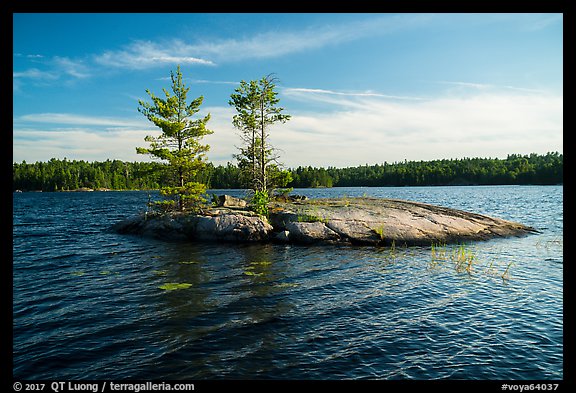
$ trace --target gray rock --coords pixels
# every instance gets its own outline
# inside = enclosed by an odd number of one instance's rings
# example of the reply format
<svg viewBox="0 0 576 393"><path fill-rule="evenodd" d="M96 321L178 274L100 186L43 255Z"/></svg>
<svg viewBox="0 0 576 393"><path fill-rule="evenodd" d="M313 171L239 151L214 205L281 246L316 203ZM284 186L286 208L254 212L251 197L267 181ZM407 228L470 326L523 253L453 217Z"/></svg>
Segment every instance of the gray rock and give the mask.
<svg viewBox="0 0 576 393"><path fill-rule="evenodd" d="M340 198L338 199L314 199L293 204L287 203L274 203L269 210L274 213L269 217L274 226L279 225L290 231L292 241L310 242L312 237L317 236L323 241L327 235L331 242L334 234L322 232L321 224L339 236L339 241L355 244L378 245L386 245L391 243L413 245L429 245L433 243L449 243L473 240L485 240L496 237L525 235L536 231L535 229L521 224L493 217L417 202L378 198ZM323 222L313 223L295 223L299 217L321 217ZM316 224L311 226L316 232L306 226L292 224ZM294 230L299 230L301 234L295 235Z"/></svg>
<svg viewBox="0 0 576 393"><path fill-rule="evenodd" d="M318 242L335 242L341 239L340 238L339 234L330 229L323 222L291 222L286 227L290 234L290 240L299 243L308 244Z"/></svg>
<svg viewBox="0 0 576 393"><path fill-rule="evenodd" d="M201 241L216 240L244 242L258 242L271 240L306 244L317 243L346 243L366 245L387 245L391 243L411 245L429 245L433 243L448 243L475 240L485 240L496 237L525 235L537 231L533 228L517 223L483 215L416 202L388 199L366 198L344 198L340 199L316 199L295 202L273 202L269 207L271 225L265 218L249 211L232 209L224 207L209 209L201 214L177 213L158 215L141 215L127 219L113 226L113 231L174 240L197 240ZM281 233L272 236L273 231Z"/></svg>
<svg viewBox="0 0 576 393"><path fill-rule="evenodd" d="M197 224L188 228L193 230L187 230L188 235L191 239L206 240L240 241L245 242L250 242L267 240L269 232L273 230L272 226L258 217L232 213L228 213L209 217L205 216L196 216Z"/></svg>
<svg viewBox="0 0 576 393"><path fill-rule="evenodd" d="M247 207L247 203L245 200L228 195L221 195L217 198L219 198L219 207L236 208L243 209Z"/></svg>
<svg viewBox="0 0 576 393"><path fill-rule="evenodd" d="M274 228L262 218L249 212L234 211L227 209L215 209L206 214L191 214L177 213L151 216L141 215L127 219L114 225L111 229L119 233L134 234L149 237L171 240L233 241L246 242L268 241L269 234Z"/></svg>

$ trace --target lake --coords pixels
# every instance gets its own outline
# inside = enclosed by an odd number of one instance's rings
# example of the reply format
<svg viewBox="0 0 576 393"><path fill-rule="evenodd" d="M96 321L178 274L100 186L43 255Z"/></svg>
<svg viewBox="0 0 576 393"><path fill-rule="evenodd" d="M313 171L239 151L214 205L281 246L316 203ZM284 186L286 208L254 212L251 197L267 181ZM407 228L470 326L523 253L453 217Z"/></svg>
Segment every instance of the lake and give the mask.
<svg viewBox="0 0 576 393"><path fill-rule="evenodd" d="M13 377L19 380L112 379L173 380L228 379L563 379L563 186L456 186L432 187L297 189L293 193L310 197L369 196L405 199L456 208L508 219L535 227L540 233L521 237L439 247L379 247L266 245L176 243L116 234L108 230L113 223L144 210L149 197L148 192L13 193ZM453 255L461 248L474 260L470 272L459 270ZM161 289L167 282L192 284L177 290ZM242 190L220 190L213 192L242 196Z"/></svg>

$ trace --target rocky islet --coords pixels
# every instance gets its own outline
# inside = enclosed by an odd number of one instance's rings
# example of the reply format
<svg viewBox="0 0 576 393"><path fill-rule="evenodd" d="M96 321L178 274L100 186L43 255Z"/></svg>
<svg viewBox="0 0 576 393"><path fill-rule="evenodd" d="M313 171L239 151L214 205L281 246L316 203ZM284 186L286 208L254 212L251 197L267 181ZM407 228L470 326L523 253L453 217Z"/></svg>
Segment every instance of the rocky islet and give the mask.
<svg viewBox="0 0 576 393"><path fill-rule="evenodd" d="M520 236L535 232L534 228L518 223L475 213L417 202L392 199L372 198L295 199L272 202L269 206L269 218L263 217L247 209L245 201L229 196L220 196L221 206L208 208L201 213L176 212L160 214L144 213L116 223L112 229L118 233L138 235L168 240L195 241L260 242L273 242L303 244L343 244L383 246L392 244L425 245L436 243L453 243L467 241L486 240L497 237Z"/></svg>

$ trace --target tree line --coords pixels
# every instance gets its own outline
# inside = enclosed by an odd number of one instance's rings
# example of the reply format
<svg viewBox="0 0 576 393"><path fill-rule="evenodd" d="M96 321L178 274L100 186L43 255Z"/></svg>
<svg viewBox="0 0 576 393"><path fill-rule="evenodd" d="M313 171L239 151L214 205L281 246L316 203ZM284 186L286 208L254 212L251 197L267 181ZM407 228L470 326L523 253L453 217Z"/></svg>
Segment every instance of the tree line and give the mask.
<svg viewBox="0 0 576 393"><path fill-rule="evenodd" d="M534 154L524 155L510 154L505 159L491 158L471 158L424 161L408 161L342 168L331 167L325 168L302 166L288 170L292 179L286 186L297 188L323 187L374 186L422 186L445 185L484 185L563 184L563 155L557 152L550 152L544 155ZM159 189L170 185L171 181L167 175L168 164L157 162L127 162L119 160L108 160L101 162L92 162L52 158L49 162L24 163L13 163L13 190L32 191L36 190L49 191L73 190L81 188L123 190ZM231 163L216 166L208 162L205 167L198 171L192 180L204 184L209 188L216 189L244 188L245 184L242 179L242 167Z"/></svg>
<svg viewBox="0 0 576 393"><path fill-rule="evenodd" d="M327 168L299 167L292 171L293 180L289 185L293 187L317 187L382 186L425 186L448 185L490 185L563 184L563 155L557 152L550 152L544 155L532 154L527 155L509 154L506 159L490 158L475 158L447 159L427 161L409 161L343 168Z"/></svg>

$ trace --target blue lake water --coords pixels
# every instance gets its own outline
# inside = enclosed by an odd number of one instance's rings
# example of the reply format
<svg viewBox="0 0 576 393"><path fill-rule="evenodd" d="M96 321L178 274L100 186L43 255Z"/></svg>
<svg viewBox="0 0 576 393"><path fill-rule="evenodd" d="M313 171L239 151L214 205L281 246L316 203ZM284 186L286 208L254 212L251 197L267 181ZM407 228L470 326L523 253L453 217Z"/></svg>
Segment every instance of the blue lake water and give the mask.
<svg viewBox="0 0 576 393"><path fill-rule="evenodd" d="M13 375L15 379L355 379L563 379L563 186L471 186L467 187L340 188L294 190L309 197L372 196L414 200L486 214L531 225L541 232L533 235L466 244L466 251L474 256L471 273L458 270L451 253L459 246L449 246L433 251L431 247L389 248L360 247L173 243L108 232L114 222L143 210L148 199L147 192L21 193L13 194ZM169 291L159 288L166 283L189 283L189 288ZM243 195L241 190L225 190L228 194ZM442 252L445 258L434 258L434 252Z"/></svg>

